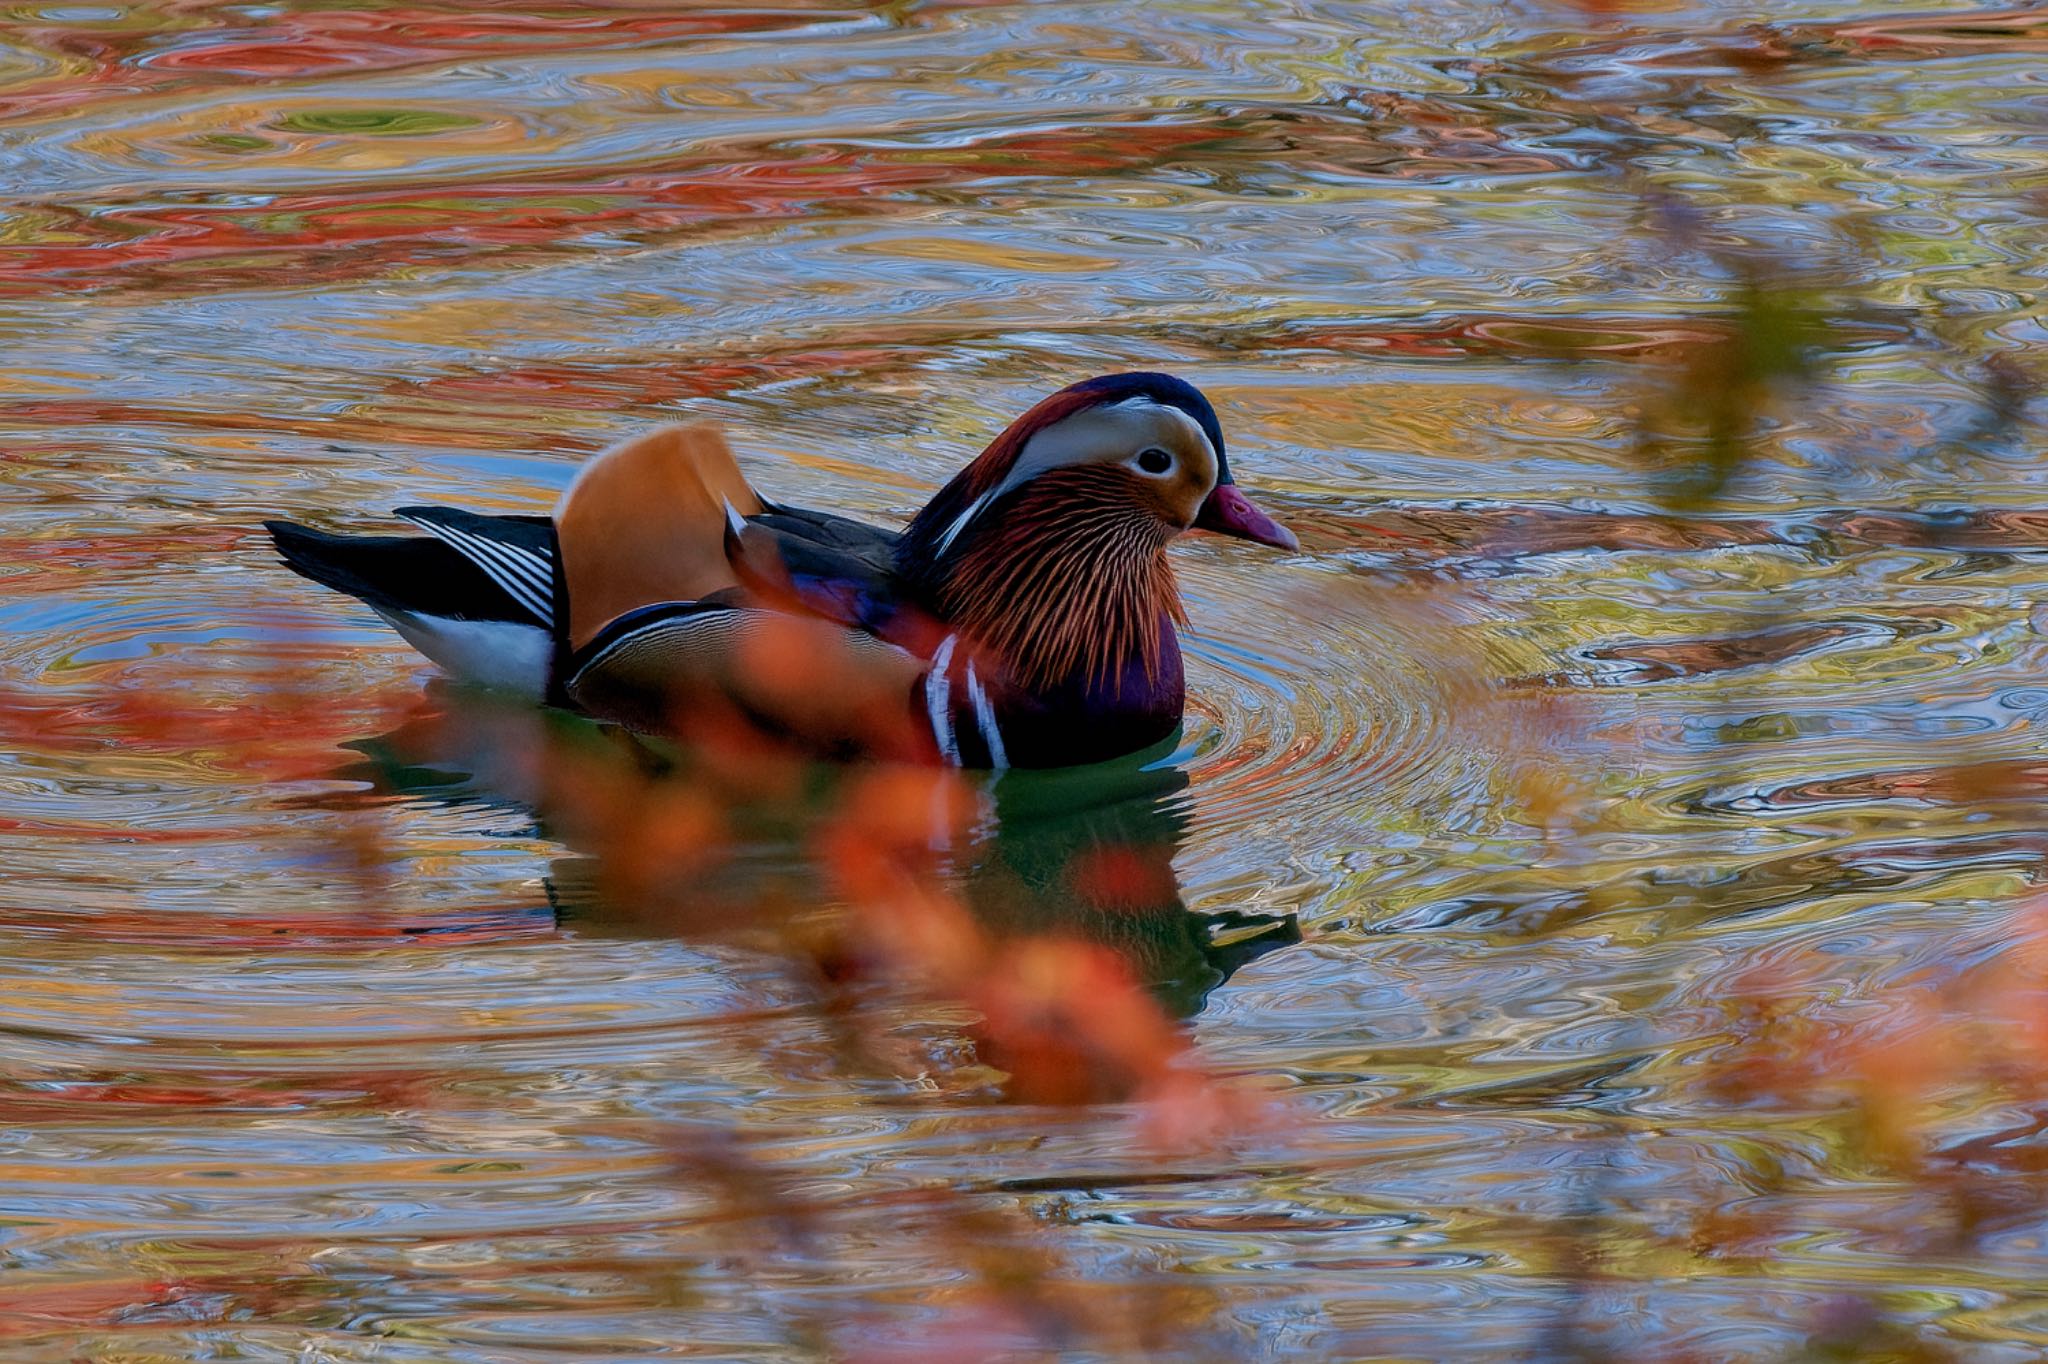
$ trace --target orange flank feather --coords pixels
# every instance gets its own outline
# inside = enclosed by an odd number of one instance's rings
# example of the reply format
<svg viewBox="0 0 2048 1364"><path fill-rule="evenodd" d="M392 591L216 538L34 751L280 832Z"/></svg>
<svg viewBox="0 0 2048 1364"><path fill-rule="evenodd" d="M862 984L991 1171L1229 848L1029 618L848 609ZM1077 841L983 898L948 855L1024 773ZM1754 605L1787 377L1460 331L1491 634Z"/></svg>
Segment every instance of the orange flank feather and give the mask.
<svg viewBox="0 0 2048 1364"><path fill-rule="evenodd" d="M696 600L737 584L725 551L728 500L741 517L759 514L764 506L746 480L719 430L709 423L665 426L600 453L582 468L553 513L567 586L569 642L579 648L621 613L659 602Z"/></svg>
<svg viewBox="0 0 2048 1364"><path fill-rule="evenodd" d="M629 645L614 648L569 681L569 697L590 712L644 729L701 738L748 727L799 740L808 747L834 753L862 753L903 760L928 759L931 736L912 724L914 691L925 665L911 654L863 633L814 617L785 615L769 609L722 610L653 629Z"/></svg>
<svg viewBox="0 0 2048 1364"><path fill-rule="evenodd" d="M729 692L748 712L775 730L835 753L861 752L898 761L929 760L932 740L927 730L913 722L912 699L926 666L911 654L861 633L815 618L761 612L740 643Z"/></svg>

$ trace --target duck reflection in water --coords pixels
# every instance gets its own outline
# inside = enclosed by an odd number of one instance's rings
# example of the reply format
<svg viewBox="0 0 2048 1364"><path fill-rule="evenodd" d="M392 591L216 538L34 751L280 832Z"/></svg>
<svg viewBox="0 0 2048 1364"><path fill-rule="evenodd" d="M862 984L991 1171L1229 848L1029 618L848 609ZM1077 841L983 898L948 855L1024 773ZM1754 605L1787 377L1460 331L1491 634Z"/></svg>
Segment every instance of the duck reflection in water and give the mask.
<svg viewBox="0 0 2048 1364"><path fill-rule="evenodd" d="M995 789L995 815L987 832L960 859L964 898L987 932L1006 939L1049 935L1092 942L1115 951L1173 1017L1191 1017L1239 968L1267 952L1300 940L1296 920L1227 910L1196 913L1186 906L1172 860L1184 843L1190 810L1187 772L1171 762L1174 739L1144 753L1084 768L1010 774Z"/></svg>
<svg viewBox="0 0 2048 1364"><path fill-rule="evenodd" d="M777 934L800 939L834 893L819 865L820 836L850 799L846 772L808 764L801 772L747 754L674 749L559 712L539 711L447 684L434 684L420 711L396 730L349 745L361 755L333 775L367 784L371 801L393 797L519 814L573 851L551 864L547 895L561 921L587 932L746 944ZM1188 774L1173 762L1174 738L1141 753L1089 767L1013 773L972 793L981 810L946 851L949 884L984 936L998 945L1047 938L1108 949L1173 1018L1191 1017L1243 964L1300 939L1294 919L1187 908L1173 864L1189 823ZM661 832L659 840L618 837L621 818Z"/></svg>

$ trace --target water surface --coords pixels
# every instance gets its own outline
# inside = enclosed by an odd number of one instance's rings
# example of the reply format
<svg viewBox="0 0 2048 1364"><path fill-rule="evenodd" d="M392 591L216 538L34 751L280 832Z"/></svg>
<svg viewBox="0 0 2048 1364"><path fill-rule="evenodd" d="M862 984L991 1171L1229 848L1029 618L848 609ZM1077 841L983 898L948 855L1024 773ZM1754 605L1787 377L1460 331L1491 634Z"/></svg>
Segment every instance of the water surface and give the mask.
<svg viewBox="0 0 2048 1364"><path fill-rule="evenodd" d="M2038 1103L2006 1080L1934 1074L1912 1092L1920 1165L1882 1156L1869 1086L1786 1085L1784 1067L1857 1038L1866 1080L2010 943L2043 861L2042 435L2026 404L2048 245L2048 10L1872 4L973 3L230 5L162 0L0 10L0 486L0 905L0 1337L19 1358L441 1360L1063 1356L1797 1358L1814 1340L1869 1355L2029 1360L2048 1347ZM1217 400L1240 479L1303 536L1295 556L1197 537L1180 549L1195 702L1178 748L1085 801L1013 785L960 871L976 911L1112 940L1192 1033L1194 1057L1283 1115L1171 1160L1147 1148L1127 1106L1011 1104L959 1004L890 996L891 1053L857 1062L747 914L823 910L803 826L756 832L733 862L642 907L578 908L576 858L523 790L518 757L543 721L453 693L370 615L278 569L255 526L272 514L356 528L407 502L540 510L592 450L679 412L725 421L771 495L899 520L1035 397L1089 372L1170 368ZM1726 351L1774 325L1744 280L1798 314L1811 365L1760 380L1731 478L1688 485ZM1150 896L1113 931L1042 869L1095 846L1140 847ZM980 1256L1040 1267L1061 1311L995 1295ZM720 1171L768 1171L807 1220L787 1236Z"/></svg>

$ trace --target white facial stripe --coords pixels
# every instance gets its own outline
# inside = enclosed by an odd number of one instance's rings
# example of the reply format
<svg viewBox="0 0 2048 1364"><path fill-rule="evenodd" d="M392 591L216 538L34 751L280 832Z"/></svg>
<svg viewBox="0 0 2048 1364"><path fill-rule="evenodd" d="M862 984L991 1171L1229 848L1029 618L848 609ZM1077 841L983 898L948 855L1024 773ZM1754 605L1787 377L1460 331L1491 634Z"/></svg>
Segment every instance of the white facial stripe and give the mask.
<svg viewBox="0 0 2048 1364"><path fill-rule="evenodd" d="M974 517L992 498L997 490L992 490L976 498L947 529L938 541L935 553L942 555L958 535Z"/></svg>
<svg viewBox="0 0 2048 1364"><path fill-rule="evenodd" d="M1161 405L1155 405L1186 432L1199 447L1207 452L1212 466L1218 462L1216 452L1206 433L1200 424L1179 408Z"/></svg>
<svg viewBox="0 0 2048 1364"><path fill-rule="evenodd" d="M1216 461L1216 452L1203 427L1183 410L1175 406L1159 403L1148 397L1141 395L1113 405L1113 409L1140 409L1163 414L1174 422L1209 454L1212 463Z"/></svg>

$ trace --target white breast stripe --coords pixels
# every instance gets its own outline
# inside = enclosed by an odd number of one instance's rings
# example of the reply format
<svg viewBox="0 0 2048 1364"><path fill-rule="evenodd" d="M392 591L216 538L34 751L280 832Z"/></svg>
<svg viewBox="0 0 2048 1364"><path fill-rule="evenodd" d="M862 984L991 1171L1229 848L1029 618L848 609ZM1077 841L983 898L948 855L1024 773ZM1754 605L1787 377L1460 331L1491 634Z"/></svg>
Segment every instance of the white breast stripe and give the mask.
<svg viewBox="0 0 2048 1364"><path fill-rule="evenodd" d="M965 679L977 724L990 755L990 766L997 771L1010 767L992 704L976 675L974 664L970 658L965 675Z"/></svg>
<svg viewBox="0 0 2048 1364"><path fill-rule="evenodd" d="M925 698L931 725L943 756L955 766L961 766L962 762L952 722L949 687L947 674L958 637L949 635L941 644L935 653L925 681Z"/></svg>
<svg viewBox="0 0 2048 1364"><path fill-rule="evenodd" d="M420 517L406 519L432 533L470 560L517 602L543 622L551 619L552 577L551 557L542 551L488 540L480 536Z"/></svg>

